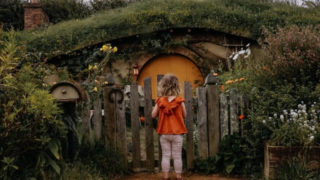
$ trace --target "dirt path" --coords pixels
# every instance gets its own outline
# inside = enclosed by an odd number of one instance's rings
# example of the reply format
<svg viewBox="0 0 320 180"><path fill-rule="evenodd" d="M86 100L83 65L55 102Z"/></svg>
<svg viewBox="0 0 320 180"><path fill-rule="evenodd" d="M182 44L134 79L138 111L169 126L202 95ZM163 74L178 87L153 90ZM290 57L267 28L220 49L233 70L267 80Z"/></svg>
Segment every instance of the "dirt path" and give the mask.
<svg viewBox="0 0 320 180"><path fill-rule="evenodd" d="M243 178L238 178L224 177L217 175L208 175L208 176L197 174L189 173L191 174L184 174L184 180L247 180ZM162 179L161 173L152 174L148 173L139 173L129 176L127 176L116 179L117 180L161 180L161 177ZM173 172L170 176L171 180L174 180L175 178Z"/></svg>

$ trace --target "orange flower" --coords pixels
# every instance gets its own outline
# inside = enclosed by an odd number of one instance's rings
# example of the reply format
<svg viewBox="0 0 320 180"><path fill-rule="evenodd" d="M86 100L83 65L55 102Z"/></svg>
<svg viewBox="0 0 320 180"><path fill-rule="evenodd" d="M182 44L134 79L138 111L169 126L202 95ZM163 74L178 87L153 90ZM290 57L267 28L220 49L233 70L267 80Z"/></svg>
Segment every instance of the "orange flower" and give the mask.
<svg viewBox="0 0 320 180"><path fill-rule="evenodd" d="M225 90L224 85L220 85L220 88L223 93Z"/></svg>
<svg viewBox="0 0 320 180"><path fill-rule="evenodd" d="M213 76L218 76L218 73L213 73Z"/></svg>
<svg viewBox="0 0 320 180"><path fill-rule="evenodd" d="M245 78L241 78L238 80L243 81L245 80Z"/></svg>
<svg viewBox="0 0 320 180"><path fill-rule="evenodd" d="M245 118L245 116L246 115L242 114L241 115L237 117L241 120Z"/></svg>
<svg viewBox="0 0 320 180"><path fill-rule="evenodd" d="M268 70L268 67L267 66L263 66L263 70Z"/></svg>
<svg viewBox="0 0 320 180"><path fill-rule="evenodd" d="M225 82L225 84L229 84L234 82L231 80L229 80Z"/></svg>

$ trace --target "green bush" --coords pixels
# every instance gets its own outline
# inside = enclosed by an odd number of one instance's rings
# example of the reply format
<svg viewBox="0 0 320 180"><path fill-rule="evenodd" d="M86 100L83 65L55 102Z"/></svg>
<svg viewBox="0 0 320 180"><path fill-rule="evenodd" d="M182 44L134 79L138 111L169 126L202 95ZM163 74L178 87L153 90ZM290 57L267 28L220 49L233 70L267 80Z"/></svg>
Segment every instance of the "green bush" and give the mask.
<svg viewBox="0 0 320 180"><path fill-rule="evenodd" d="M43 78L47 71L46 67L42 63L37 64L26 62L22 64L21 60L24 58L24 47L18 43L14 32L5 33L0 31L1 40L0 57L0 117L0 179L44 178L55 177L61 173L61 169L62 157L60 140L64 138L66 131L65 125L59 118L61 112L54 100L53 96L49 94L47 84L43 82Z"/></svg>
<svg viewBox="0 0 320 180"><path fill-rule="evenodd" d="M250 148L251 148L244 138L240 136L235 134L236 135L231 135L225 136L225 138L220 142L218 154L207 159L197 158L195 162L196 171L208 174L213 173L235 174L240 175L249 175L254 173L258 168L257 164L255 157L251 152Z"/></svg>

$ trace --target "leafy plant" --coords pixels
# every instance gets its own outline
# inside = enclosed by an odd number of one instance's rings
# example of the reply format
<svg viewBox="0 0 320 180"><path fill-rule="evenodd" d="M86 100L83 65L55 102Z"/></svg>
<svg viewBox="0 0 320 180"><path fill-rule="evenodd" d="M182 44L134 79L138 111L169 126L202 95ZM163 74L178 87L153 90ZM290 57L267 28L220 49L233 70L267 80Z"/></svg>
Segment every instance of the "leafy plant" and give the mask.
<svg viewBox="0 0 320 180"><path fill-rule="evenodd" d="M283 162L280 166L281 167L276 168L274 180L319 180L320 178L320 171L316 169L312 169L310 165L310 161L308 164L305 159L300 157L294 157L292 158L287 160Z"/></svg>
<svg viewBox="0 0 320 180"><path fill-rule="evenodd" d="M22 61L25 57L24 50L24 46L17 41L15 32L12 31L7 33L0 32L2 39L0 53L0 89L1 93L0 98L0 161L0 179L7 179L36 178L45 178L57 176L61 175L61 167L62 161L60 140L65 137L65 125L59 117L61 112L54 100L53 96L48 91L48 85L42 80L48 71L45 65L38 63L33 63L26 61L22 65Z"/></svg>

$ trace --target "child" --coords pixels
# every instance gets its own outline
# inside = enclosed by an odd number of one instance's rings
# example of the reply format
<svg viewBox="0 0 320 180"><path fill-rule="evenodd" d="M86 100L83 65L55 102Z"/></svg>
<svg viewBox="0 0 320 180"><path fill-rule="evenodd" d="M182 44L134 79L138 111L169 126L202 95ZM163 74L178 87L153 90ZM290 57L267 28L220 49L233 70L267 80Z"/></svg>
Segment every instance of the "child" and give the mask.
<svg viewBox="0 0 320 180"><path fill-rule="evenodd" d="M161 165L164 179L169 179L170 160L172 155L174 162L174 168L176 173L176 177L178 180L182 180L182 153L183 134L187 134L187 130L184 123L184 119L186 116L186 111L184 102L184 98L178 96L180 91L179 83L177 77L171 74L167 74L159 81L159 89L161 97L156 100L156 104L152 112L152 117L155 118L159 116L156 130L160 137L160 141L162 152L162 158Z"/></svg>

